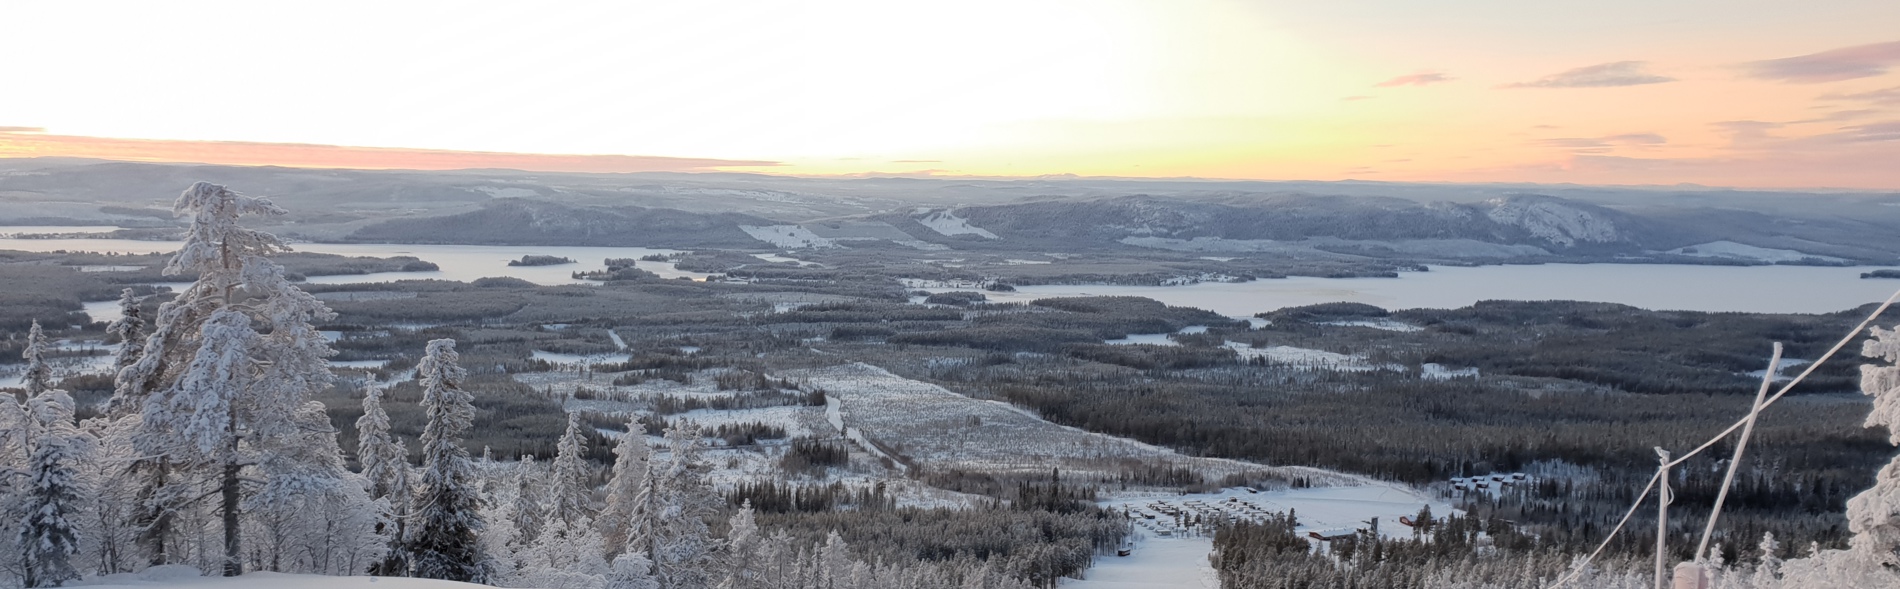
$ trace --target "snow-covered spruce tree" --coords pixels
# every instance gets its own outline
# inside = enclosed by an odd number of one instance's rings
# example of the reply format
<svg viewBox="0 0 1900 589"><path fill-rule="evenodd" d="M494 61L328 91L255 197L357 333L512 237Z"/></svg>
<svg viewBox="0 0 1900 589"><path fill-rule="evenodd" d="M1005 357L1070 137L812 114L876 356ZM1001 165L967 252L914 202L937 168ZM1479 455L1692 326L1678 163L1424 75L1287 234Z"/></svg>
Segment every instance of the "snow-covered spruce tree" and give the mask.
<svg viewBox="0 0 1900 589"><path fill-rule="evenodd" d="M384 392L372 376L366 380L363 414L356 422L358 433L358 460L370 500L379 502L385 523L381 531L389 548L385 557L368 568L369 573L385 576L401 576L408 570L402 548L407 516L406 509L410 503L411 490L407 488L407 451L390 434L389 418L381 403Z"/></svg>
<svg viewBox="0 0 1900 589"><path fill-rule="evenodd" d="M389 416L382 406L384 391L373 379L366 380L365 395L362 405L363 415L355 422L358 432L358 459L361 474L366 480L367 490L372 499L382 499L401 491L397 482L399 472L407 467L407 451L395 441L390 432Z"/></svg>
<svg viewBox="0 0 1900 589"><path fill-rule="evenodd" d="M466 372L460 366L453 339L440 339L429 342L417 369L423 391L421 404L428 418L422 437L423 461L417 509L406 544L414 577L481 583L488 581L487 557L483 554L478 534L485 524L480 517L480 499L471 462L458 440L473 422L472 395L460 387Z"/></svg>
<svg viewBox="0 0 1900 589"><path fill-rule="evenodd" d="M309 395L327 386L331 377L325 360L332 352L311 323L334 317L328 308L287 280L281 267L265 257L289 249L273 235L239 226L239 216L284 214L267 200L240 195L221 186L200 182L184 191L174 205L174 212L194 217L183 244L164 270L167 275L197 274L196 282L162 307L136 361L119 371L114 403L140 406L140 434L134 439L141 456L152 457L135 465L146 474L147 546L154 562L163 562L170 514L178 508L178 493L164 488L175 468L213 476L217 482L224 549L221 570L226 575L241 574L244 568L242 538L242 472L277 449L296 428L296 415Z"/></svg>
<svg viewBox="0 0 1900 589"><path fill-rule="evenodd" d="M81 535L85 561L102 574L129 572L137 568L135 543L140 532L136 519L138 505L139 474L125 467L135 459L133 440L138 428L137 417L99 417L87 420L80 425L96 441L89 459L81 463L81 477L87 490L84 524Z"/></svg>
<svg viewBox="0 0 1900 589"><path fill-rule="evenodd" d="M45 362L45 356L50 349L50 345L39 323L36 319L31 325L23 354L27 367L21 376L27 399L32 399L53 388L53 375L51 367Z"/></svg>
<svg viewBox="0 0 1900 589"><path fill-rule="evenodd" d="M136 297L132 288L124 288L119 301L120 316L108 325L106 332L120 341L120 346L115 355L114 370L115 374L138 361L142 354L148 326L143 314L140 297ZM124 411L131 411L137 408L123 408Z"/></svg>
<svg viewBox="0 0 1900 589"><path fill-rule="evenodd" d="M665 434L671 454L657 478L657 513L649 540L657 577L664 589L695 589L709 586L715 562L714 555L719 547L717 540L711 536L707 520L718 512L723 500L707 479L708 466L701 461L702 437L698 426L688 422L667 430Z"/></svg>
<svg viewBox="0 0 1900 589"><path fill-rule="evenodd" d="M583 443L579 413L569 413L567 429L557 444L558 453L553 463L552 480L550 484L548 518L550 522L558 521L572 528L584 519L591 521L592 511L590 503L591 490L587 482L590 477L582 457Z"/></svg>
<svg viewBox="0 0 1900 589"><path fill-rule="evenodd" d="M491 580L516 578L519 568L520 556L517 546L518 531L514 522L514 487L510 485L496 485L484 493L480 516L486 524L478 534L483 553L490 559L488 569Z"/></svg>
<svg viewBox="0 0 1900 589"><path fill-rule="evenodd" d="M1900 458L1896 458L1880 470L1872 487L1850 499L1847 504L1847 519L1852 532L1851 551L1869 564L1889 569L1900 567ZM1862 393L1873 397L1873 408L1865 422L1868 427L1884 427L1890 432L1890 443L1900 445L1900 365L1900 331L1874 327L1871 339L1864 343L1862 355L1886 362L1863 364L1862 369Z"/></svg>
<svg viewBox="0 0 1900 589"><path fill-rule="evenodd" d="M616 557L612 564L612 569L606 580L606 589L660 589L659 581L652 576L652 564L643 553L629 552ZM737 586L721 588L724 589L737 589Z"/></svg>
<svg viewBox="0 0 1900 589"><path fill-rule="evenodd" d="M828 589L850 588L849 575L851 562L848 551L848 547L839 532L834 529L828 533L826 541L816 554L820 583L820 587Z"/></svg>
<svg viewBox="0 0 1900 589"><path fill-rule="evenodd" d="M758 586L759 578L763 573L759 563L763 548L764 538L755 518L755 513L748 500L729 519L723 570L724 579L719 586L726 589L750 589Z"/></svg>
<svg viewBox="0 0 1900 589"><path fill-rule="evenodd" d="M637 417L629 421L627 433L618 437L614 448L615 460L607 486L605 504L597 520L605 543L606 557L613 558L625 551L643 486L647 478L647 472L651 459L651 448L646 444L643 426Z"/></svg>
<svg viewBox="0 0 1900 589"><path fill-rule="evenodd" d="M25 473L28 477L19 510L19 543L25 556L23 581L26 587L53 587L80 578L72 560L79 550L77 515L82 503L78 466L85 459L92 445L91 437L78 429L73 422L74 406L71 396L59 389L43 388L26 401L28 433L27 440L32 452ZM36 322L33 331L36 336L28 348L29 358L36 347L45 347ZM29 389L38 388L29 380Z"/></svg>
<svg viewBox="0 0 1900 589"><path fill-rule="evenodd" d="M264 476L264 486L243 502L245 510L262 543L253 550L260 555L260 565L272 571L348 575L362 570L366 564L382 556L387 546L373 531L381 516L372 506L361 476L347 471L334 431L322 404L311 400L296 415L296 429L285 437L285 444L262 456L256 470Z"/></svg>
<svg viewBox="0 0 1900 589"><path fill-rule="evenodd" d="M560 519L551 519L538 540L519 556L520 569L519 578L513 581L512 586L533 588L544 587L574 587L578 589L603 587L609 572L609 565L602 555L603 551L600 538L591 521L584 517L572 526Z"/></svg>
<svg viewBox="0 0 1900 589"><path fill-rule="evenodd" d="M517 550L523 550L537 540L547 520L545 495L538 483L541 473L537 466L533 455L523 455L518 462L514 485L512 520L515 532L512 540Z"/></svg>

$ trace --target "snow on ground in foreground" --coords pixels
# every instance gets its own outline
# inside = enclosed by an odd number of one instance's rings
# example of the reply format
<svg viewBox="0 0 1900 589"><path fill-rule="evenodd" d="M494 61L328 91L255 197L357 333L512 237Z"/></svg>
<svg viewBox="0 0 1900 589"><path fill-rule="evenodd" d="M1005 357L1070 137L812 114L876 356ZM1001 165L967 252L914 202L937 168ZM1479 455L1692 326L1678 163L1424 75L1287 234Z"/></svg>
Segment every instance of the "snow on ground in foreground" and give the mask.
<svg viewBox="0 0 1900 589"><path fill-rule="evenodd" d="M753 226L742 225L738 227L753 238L770 243L778 247L788 249L837 247L836 241L828 238L822 237L800 226L793 225Z"/></svg>
<svg viewBox="0 0 1900 589"><path fill-rule="evenodd" d="M921 217L916 218L917 222L940 234L947 236L964 235L976 235L986 239L1000 239L997 235L987 230L969 224L967 220L956 216L951 210L931 212Z"/></svg>
<svg viewBox="0 0 1900 589"><path fill-rule="evenodd" d="M219 589L244 589L259 588L282 589L336 589L340 588L389 589L473 589L487 586L456 582L424 579L360 576L345 577L255 572L238 577L207 577L193 576L169 578L162 574L148 575L144 573L110 575L103 578L74 583L67 586L86 586L110 589L125 588Z"/></svg>
<svg viewBox="0 0 1900 589"><path fill-rule="evenodd" d="M1187 457L1165 448L1051 423L1029 412L1006 404L970 398L930 383L907 379L868 364L856 363L817 369L791 371L783 376L827 391L829 399L837 400L836 418L858 435L927 466L937 468L961 468L979 472L1045 472L1053 466L1077 473L1116 473L1130 462L1170 464L1193 468L1214 481L1227 474L1271 473L1286 477L1307 477L1315 484L1338 485L1377 484L1370 478L1307 467L1273 467L1233 460Z"/></svg>
<svg viewBox="0 0 1900 589"><path fill-rule="evenodd" d="M1213 547L1211 538L1152 539L1139 543L1129 557L1098 556L1094 566L1087 570L1087 580L1063 578L1058 585L1067 589L1219 589L1218 578L1207 557Z"/></svg>

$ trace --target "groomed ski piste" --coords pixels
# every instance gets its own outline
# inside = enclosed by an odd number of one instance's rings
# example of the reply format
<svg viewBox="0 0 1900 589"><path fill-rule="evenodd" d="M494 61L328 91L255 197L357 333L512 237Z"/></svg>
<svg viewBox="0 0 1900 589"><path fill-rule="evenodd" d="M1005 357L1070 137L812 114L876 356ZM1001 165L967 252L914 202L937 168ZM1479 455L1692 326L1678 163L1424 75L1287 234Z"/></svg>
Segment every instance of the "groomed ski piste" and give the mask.
<svg viewBox="0 0 1900 589"><path fill-rule="evenodd" d="M1028 411L1003 403L972 398L930 383L908 379L867 363L856 363L787 373L786 377L826 390L834 406L827 408L834 426L842 426L854 442L881 447L872 451L937 467L953 467L984 472L1044 472L1059 466L1067 476L1085 476L1109 464L1128 460L1190 467L1212 481L1228 474L1261 474L1308 481L1313 487L1272 490L1225 489L1217 493L1189 494L1136 490L1110 495L1100 503L1118 511L1157 503L1248 504L1270 512L1294 511L1300 523L1299 532L1367 527L1367 521L1379 517L1381 534L1399 537L1410 533L1397 518L1416 514L1428 503L1437 514L1455 513L1452 505L1406 485L1322 469L1263 465L1234 460L1190 457L1165 448L1048 422ZM1130 556L1102 555L1082 579L1064 579L1062 587L1089 589L1142 589L1219 587L1208 557L1213 545L1210 537L1195 534L1161 536L1156 529L1138 525Z"/></svg>

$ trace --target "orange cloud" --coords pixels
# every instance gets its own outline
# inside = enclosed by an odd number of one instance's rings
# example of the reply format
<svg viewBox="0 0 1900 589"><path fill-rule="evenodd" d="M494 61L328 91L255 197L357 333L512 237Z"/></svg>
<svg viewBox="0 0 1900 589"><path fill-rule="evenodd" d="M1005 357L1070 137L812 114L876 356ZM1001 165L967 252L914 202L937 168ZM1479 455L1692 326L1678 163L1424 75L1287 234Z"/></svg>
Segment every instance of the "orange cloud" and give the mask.
<svg viewBox="0 0 1900 589"><path fill-rule="evenodd" d="M130 161L282 166L318 168L441 170L468 169L510 169L551 172L594 172L711 171L720 169L779 166L780 162L649 156L540 154L362 147L284 143L128 139L44 134L43 129L28 127L0 127L0 158L39 157L73 157Z"/></svg>
<svg viewBox="0 0 1900 589"><path fill-rule="evenodd" d="M1400 76L1392 78L1374 85L1374 87L1383 87L1422 86L1450 81L1456 79L1441 72L1426 72Z"/></svg>

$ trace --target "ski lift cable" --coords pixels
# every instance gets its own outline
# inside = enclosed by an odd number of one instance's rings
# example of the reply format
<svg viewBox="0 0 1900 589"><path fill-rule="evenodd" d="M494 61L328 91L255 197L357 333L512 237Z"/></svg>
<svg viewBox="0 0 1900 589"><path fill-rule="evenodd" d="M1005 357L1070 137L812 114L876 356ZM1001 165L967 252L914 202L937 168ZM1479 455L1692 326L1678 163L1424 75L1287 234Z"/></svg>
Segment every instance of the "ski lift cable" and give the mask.
<svg viewBox="0 0 1900 589"><path fill-rule="evenodd" d="M1660 468L1652 477L1642 491L1638 493L1636 501L1617 524L1592 553L1585 557L1583 561L1574 565L1569 573L1550 586L1553 589L1561 587L1574 579L1605 550L1613 539L1630 520L1636 512L1647 499L1651 490L1655 488L1662 475Z"/></svg>
<svg viewBox="0 0 1900 589"><path fill-rule="evenodd" d="M1758 402L1747 415L1693 450L1670 461L1665 461L1636 500L1621 522L1610 532L1596 550L1572 567L1571 571L1551 585L1549 589L1556 589L1572 581L1600 555L1647 498L1650 490L1655 487L1663 472L1710 448L1739 429L1750 427L1761 412L1787 394L1861 334L1887 310L1900 300L1900 290L1896 290L1861 322L1826 352L1772 396ZM1777 354L1764 378L1769 383L1774 378L1779 356ZM1724 492L1732 478L1725 479ZM1702 542L1707 542L1706 535Z"/></svg>
<svg viewBox="0 0 1900 589"><path fill-rule="evenodd" d="M1897 301L1900 301L1899 289L1850 332L1849 332L1822 356L1814 362L1809 364L1806 369L1781 388L1777 393L1767 399L1747 416L1736 422L1693 450L1668 464L1672 467L1678 465L1693 456L1708 449L1748 423L1756 413L1769 407L1788 393L1829 360L1855 338L1864 332L1881 315ZM1767 376L1772 379L1772 374Z"/></svg>
<svg viewBox="0 0 1900 589"><path fill-rule="evenodd" d="M1759 389L1732 457L1729 462L1722 485L1715 500L1703 533L1694 556L1695 561L1701 561L1706 555L1712 535L1748 444L1759 414L1764 404L1766 394L1772 387L1772 383L1779 370L1784 347L1779 341L1773 345L1773 353Z"/></svg>

